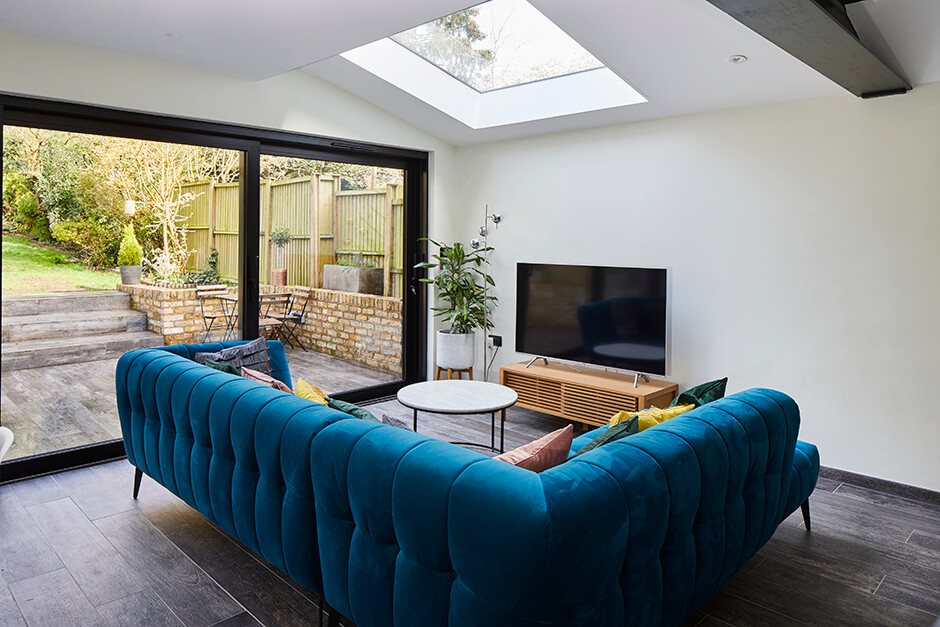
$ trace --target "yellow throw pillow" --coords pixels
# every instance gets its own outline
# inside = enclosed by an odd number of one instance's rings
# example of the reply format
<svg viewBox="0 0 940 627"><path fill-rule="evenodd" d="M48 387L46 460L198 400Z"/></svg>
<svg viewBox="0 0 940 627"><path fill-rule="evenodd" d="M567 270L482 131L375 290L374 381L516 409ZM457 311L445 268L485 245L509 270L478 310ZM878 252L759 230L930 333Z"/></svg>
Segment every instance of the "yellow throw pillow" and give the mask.
<svg viewBox="0 0 940 627"><path fill-rule="evenodd" d="M619 412L612 417L609 424L612 426L636 416L638 419L638 431L642 431L695 408L695 404L687 404L661 409L654 407L638 412L629 412L623 411Z"/></svg>
<svg viewBox="0 0 940 627"><path fill-rule="evenodd" d="M327 395L321 390L319 388L308 383L299 377L296 386L295 395L323 405L327 405Z"/></svg>

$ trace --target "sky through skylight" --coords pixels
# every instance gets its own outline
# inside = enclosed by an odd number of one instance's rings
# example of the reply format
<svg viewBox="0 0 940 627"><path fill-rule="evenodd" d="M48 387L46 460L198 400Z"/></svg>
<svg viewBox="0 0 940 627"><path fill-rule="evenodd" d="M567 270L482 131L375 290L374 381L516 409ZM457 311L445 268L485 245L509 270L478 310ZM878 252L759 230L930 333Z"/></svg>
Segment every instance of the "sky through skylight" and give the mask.
<svg viewBox="0 0 940 627"><path fill-rule="evenodd" d="M547 18L524 0L491 0L473 8L450 15L395 35L391 39L481 93L604 67L599 61Z"/></svg>

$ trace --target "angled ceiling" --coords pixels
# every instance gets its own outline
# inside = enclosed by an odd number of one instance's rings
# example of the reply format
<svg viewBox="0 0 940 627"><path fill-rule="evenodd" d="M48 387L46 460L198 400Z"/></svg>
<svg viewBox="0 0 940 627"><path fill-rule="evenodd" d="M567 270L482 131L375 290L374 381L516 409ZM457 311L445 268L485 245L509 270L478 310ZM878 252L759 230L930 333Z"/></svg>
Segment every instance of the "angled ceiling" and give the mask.
<svg viewBox="0 0 940 627"><path fill-rule="evenodd" d="M122 53L251 80L261 80L301 67L448 141L459 145L738 107L848 93L844 89L704 0L531 0L532 4L648 99L645 103L474 130L337 55L349 50L470 6L473 0L349 0L339 3L316 3L287 0L238 5L220 0L146 2L137 0L0 0L0 30ZM940 80L940 0L867 0L849 5L849 14L864 44L916 85ZM748 63L734 65L727 60L738 53L748 57Z"/></svg>

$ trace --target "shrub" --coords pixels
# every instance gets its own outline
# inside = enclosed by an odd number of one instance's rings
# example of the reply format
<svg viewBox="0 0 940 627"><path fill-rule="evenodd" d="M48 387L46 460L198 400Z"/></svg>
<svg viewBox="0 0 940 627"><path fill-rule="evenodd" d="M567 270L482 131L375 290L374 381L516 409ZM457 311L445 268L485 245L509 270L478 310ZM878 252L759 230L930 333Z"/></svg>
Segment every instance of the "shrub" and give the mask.
<svg viewBox="0 0 940 627"><path fill-rule="evenodd" d="M99 267L113 267L118 247L119 230L113 224L106 220L102 220L91 217L85 217L66 220L54 224L51 228L51 232L54 239L80 254L87 265Z"/></svg>
<svg viewBox="0 0 940 627"><path fill-rule="evenodd" d="M142 248L138 242L132 225L128 223L125 227L118 254L117 261L119 266L133 266L140 265L142 256Z"/></svg>
<svg viewBox="0 0 940 627"><path fill-rule="evenodd" d="M217 249L213 248L206 263L200 271L192 271L186 274L185 279L186 283L203 284L219 284L224 282L221 278L218 272L218 267L219 253Z"/></svg>
<svg viewBox="0 0 940 627"><path fill-rule="evenodd" d="M45 211L40 206L39 199L30 182L26 177L18 173L4 173L4 179L3 200L4 210L16 227L35 236L42 241L50 241L52 237L49 221Z"/></svg>

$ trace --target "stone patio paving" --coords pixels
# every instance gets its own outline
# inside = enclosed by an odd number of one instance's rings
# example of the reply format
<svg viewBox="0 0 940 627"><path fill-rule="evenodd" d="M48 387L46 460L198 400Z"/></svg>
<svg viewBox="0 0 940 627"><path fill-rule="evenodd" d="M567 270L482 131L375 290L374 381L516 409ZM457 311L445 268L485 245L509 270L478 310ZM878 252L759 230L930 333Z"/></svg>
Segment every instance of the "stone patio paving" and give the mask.
<svg viewBox="0 0 940 627"><path fill-rule="evenodd" d="M120 438L121 432L115 402L114 375L117 359L79 363L3 372L0 378L0 422L14 431L15 441L6 458L8 460ZM329 394L352 390L398 380L398 375L311 351L288 348L287 356L295 386L298 376L319 387Z"/></svg>

